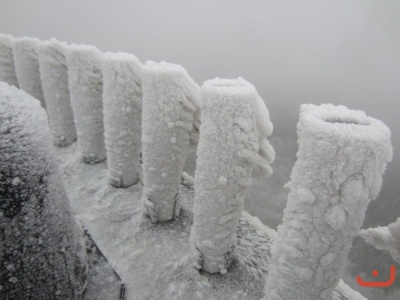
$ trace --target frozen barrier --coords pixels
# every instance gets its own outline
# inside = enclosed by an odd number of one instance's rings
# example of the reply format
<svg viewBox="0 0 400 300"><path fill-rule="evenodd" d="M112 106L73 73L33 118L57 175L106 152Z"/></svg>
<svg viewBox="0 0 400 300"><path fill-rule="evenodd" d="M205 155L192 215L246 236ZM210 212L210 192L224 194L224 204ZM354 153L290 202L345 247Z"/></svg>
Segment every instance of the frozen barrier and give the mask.
<svg viewBox="0 0 400 300"><path fill-rule="evenodd" d="M26 93L4 83L0 83L0 194L0 299L81 299L86 285L87 261L85 245L81 229L75 221L67 197L53 150L50 132L47 121L46 113L38 101Z"/></svg>
<svg viewBox="0 0 400 300"><path fill-rule="evenodd" d="M200 105L201 97L200 88L189 76L183 67L163 62L158 64L153 62L147 62L142 73L143 107L142 131L143 181L144 185L142 202L145 208L145 213L149 215L153 222L170 220L178 214L176 203L181 176L190 143L195 120L193 116Z"/></svg>
<svg viewBox="0 0 400 300"><path fill-rule="evenodd" d="M194 220L190 239L199 256L199 268L211 273L219 272L224 273L231 264L236 244L236 230L243 208L246 189L251 183L251 177L255 174L271 175L273 171L269 165L274 159L275 153L266 138L272 133L272 124L269 118L269 112L253 85L241 78L234 80L216 78L205 82L202 87L203 101L202 119L197 156L197 167L195 175Z"/></svg>
<svg viewBox="0 0 400 300"><path fill-rule="evenodd" d="M51 38L51 40L42 42L38 49L40 66L40 73L48 117L53 138L54 145L61 147L67 146L77 139L73 113L72 110L68 82L68 72L65 54L65 49L68 45Z"/></svg>
<svg viewBox="0 0 400 300"><path fill-rule="evenodd" d="M283 223L278 229L278 235L272 247L272 259L265 290L266 299L331 299L332 292L338 283L354 237L359 233L369 201L376 198L381 188L382 178L386 165L392 158L392 149L390 141L390 130L380 121L367 116L361 111L350 110L343 106L334 106L330 104L318 106L309 104L301 106L298 127L298 145L297 160L291 174L291 181L286 185L289 190L288 201L284 214Z"/></svg>
<svg viewBox="0 0 400 300"><path fill-rule="evenodd" d="M103 106L102 93L103 95L102 63L103 55L97 48L87 45L72 45L66 48L66 59L68 68L69 88L74 119L77 132L79 146L84 162L92 164L103 162L106 158L106 153L104 141Z"/></svg>
<svg viewBox="0 0 400 300"><path fill-rule="evenodd" d="M11 35L4 34L0 34L0 81L19 87L15 69L13 53L12 47L12 43L14 39Z"/></svg>
<svg viewBox="0 0 400 300"><path fill-rule="evenodd" d="M141 77L142 64L134 55L123 53L105 53L103 61L103 76L104 86L103 91L104 111L105 142L107 153L108 177L109 183L116 187L129 187L140 180L141 127L142 113L142 100Z"/></svg>
<svg viewBox="0 0 400 300"><path fill-rule="evenodd" d="M14 39L12 44L14 59L16 73L18 80L19 88L23 90L32 96L40 101L42 106L45 108L45 104L40 75L39 62L38 51L41 41L36 38L23 37Z"/></svg>

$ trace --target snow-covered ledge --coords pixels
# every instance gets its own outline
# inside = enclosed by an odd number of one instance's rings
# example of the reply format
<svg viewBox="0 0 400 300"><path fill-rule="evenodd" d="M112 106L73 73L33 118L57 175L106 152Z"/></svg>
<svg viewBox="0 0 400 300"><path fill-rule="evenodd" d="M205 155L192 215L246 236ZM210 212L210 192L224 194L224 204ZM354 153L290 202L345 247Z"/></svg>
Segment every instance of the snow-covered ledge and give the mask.
<svg viewBox="0 0 400 300"><path fill-rule="evenodd" d="M11 85L18 87L18 81L15 70L14 60L12 47L12 43L14 39L13 36L5 34L0 34L0 81L5 82Z"/></svg>
<svg viewBox="0 0 400 300"><path fill-rule="evenodd" d="M53 138L53 142L55 146L64 147L69 145L77 139L76 131L70 98L68 78L68 72L65 54L66 43L60 42L55 39L42 42L39 47L38 51L39 55L40 70L40 74L44 96L46 104L46 109Z"/></svg>
<svg viewBox="0 0 400 300"><path fill-rule="evenodd" d="M254 171L268 175L273 172L269 165L274 159L275 153L266 138L272 133L272 124L269 118L269 112L253 85L241 78L232 80L218 78L204 82L202 89L204 106L202 110L202 121L197 156L197 166L195 179L194 222L191 233L191 241L199 256L199 268L211 273L219 272L225 273L231 264L236 246L236 228L243 208L246 190L251 183L251 178Z"/></svg>
<svg viewBox="0 0 400 300"><path fill-rule="evenodd" d="M130 186L140 180L141 125L142 115L142 100L141 77L142 65L138 59L133 55L124 53L105 53L103 61L103 89L105 140L107 154L108 174L109 182L112 186L125 188Z"/></svg>
<svg viewBox="0 0 400 300"><path fill-rule="evenodd" d="M72 106L79 144L84 162L92 164L98 163L106 159L106 153L104 141L103 106L102 93L103 93L102 64L103 55L98 49L93 46L85 45L72 45L66 48L66 58L68 69L69 87Z"/></svg>
<svg viewBox="0 0 400 300"><path fill-rule="evenodd" d="M81 229L75 221L66 193L54 152L46 113L38 100L13 86L0 82L0 194L0 299L81 299L86 284L87 262L85 244Z"/></svg>
<svg viewBox="0 0 400 300"><path fill-rule="evenodd" d="M201 92L199 87L188 74L184 68L180 66L163 62L161 63L147 62L143 70L142 77L143 104L142 125L143 184L144 184L142 201L144 205L145 212L153 222L172 220L179 212L179 206L176 205L179 185L182 172L191 140L191 135L194 125L194 114L200 105L201 99Z"/></svg>
<svg viewBox="0 0 400 300"><path fill-rule="evenodd" d="M386 165L392 158L392 149L390 141L390 130L380 121L367 116L364 112L351 110L343 106L324 105L318 106L309 104L301 106L298 128L298 139L299 149L297 155L297 161L292 171L291 180L287 186L289 190L287 207L284 212L283 223L278 229L278 235L272 247L272 260L265 290L266 299L331 299L332 293L339 281L353 238L359 233L369 201L376 198L381 188L382 178Z"/></svg>

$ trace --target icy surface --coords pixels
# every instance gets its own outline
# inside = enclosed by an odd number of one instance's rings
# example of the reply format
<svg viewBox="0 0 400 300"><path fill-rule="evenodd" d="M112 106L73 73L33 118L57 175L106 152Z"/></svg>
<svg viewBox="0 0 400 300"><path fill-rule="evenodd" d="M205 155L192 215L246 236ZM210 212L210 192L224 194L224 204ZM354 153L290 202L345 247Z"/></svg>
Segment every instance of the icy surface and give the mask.
<svg viewBox="0 0 400 300"><path fill-rule="evenodd" d="M71 101L80 149L82 154L83 160L88 163L97 163L106 159L106 153L104 141L103 106L102 95L103 91L102 68L102 61L103 55L96 47L85 45L70 45L66 50L66 57L68 69L69 85Z"/></svg>
<svg viewBox="0 0 400 300"><path fill-rule="evenodd" d="M15 70L14 60L13 56L12 43L14 39L11 35L4 34L0 34L0 81L5 82L11 85L18 87L18 81Z"/></svg>
<svg viewBox="0 0 400 300"><path fill-rule="evenodd" d="M203 100L202 121L197 156L197 167L195 175L195 186L196 190L194 212L194 223L191 235L191 240L195 249L199 252L199 267L210 273L220 272L225 273L230 266L236 245L236 228L243 208L246 189L251 183L251 178L256 167L259 174L262 169L267 176L273 172L269 165L274 160L274 152L267 140L272 131L272 125L269 119L268 111L253 85L240 78L235 80L223 79L216 79L205 82L202 88Z"/></svg>
<svg viewBox="0 0 400 300"><path fill-rule="evenodd" d="M49 41L42 42L38 49L40 66L40 73L46 105L46 109L48 116L53 139L53 143L57 146L67 146L77 139L77 137L71 103L68 82L68 72L65 55L65 49L68 44L52 39Z"/></svg>
<svg viewBox="0 0 400 300"><path fill-rule="evenodd" d="M137 182L140 178L141 127L142 115L142 98L141 77L142 65L138 59L133 55L124 53L105 53L103 61L103 87L105 142L107 153L108 175L110 184L117 187L128 187Z"/></svg>
<svg viewBox="0 0 400 300"><path fill-rule="evenodd" d="M288 203L284 213L283 223L278 229L278 237L272 249L273 258L266 289L267 299L330 299L332 291L336 286L342 273L344 264L353 239L358 233L362 224L369 201L376 198L379 192L386 163L391 160L392 154L389 129L380 121L366 116L364 112L350 110L343 106L323 105L318 107L313 105L302 105L298 124L299 148L296 163L292 171L291 180L286 186L289 190Z"/></svg>
<svg viewBox="0 0 400 300"><path fill-rule="evenodd" d="M12 44L14 59L16 73L18 80L20 90L21 89L40 101L42 106L45 107L44 97L41 82L39 65L38 50L40 44L40 40L35 38L22 37L14 39Z"/></svg>
<svg viewBox="0 0 400 300"><path fill-rule="evenodd" d="M189 76L183 67L163 62L158 64L153 62L147 62L142 74L143 105L142 140L143 166L143 179L144 183L143 202L146 208L146 212L154 222L171 220L176 213L176 199L181 175L190 143L190 132L193 131L194 114L200 106L201 98L200 88Z"/></svg>
<svg viewBox="0 0 400 300"><path fill-rule="evenodd" d="M26 93L4 83L0 83L0 249L0 299L78 299L82 293L86 280L87 267L85 245L80 228L73 217L51 142L51 137L46 114L38 101Z"/></svg>

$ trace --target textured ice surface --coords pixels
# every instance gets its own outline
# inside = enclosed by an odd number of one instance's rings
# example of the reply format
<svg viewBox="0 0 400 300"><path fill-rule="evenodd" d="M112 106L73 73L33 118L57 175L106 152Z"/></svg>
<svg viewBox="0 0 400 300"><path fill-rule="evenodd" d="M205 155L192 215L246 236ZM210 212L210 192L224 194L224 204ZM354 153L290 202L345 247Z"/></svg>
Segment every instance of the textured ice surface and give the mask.
<svg viewBox="0 0 400 300"><path fill-rule="evenodd" d="M137 182L141 177L140 166L141 138L142 104L142 98L141 77L142 65L138 59L133 55L124 53L105 53L103 61L103 89L105 140L105 146L106 144L109 183L114 186L119 187L128 187Z"/></svg>
<svg viewBox="0 0 400 300"><path fill-rule="evenodd" d="M66 48L66 58L68 69L69 85L72 108L77 132L78 140L83 159L87 163L97 163L106 159L106 153L104 141L103 106L102 95L103 91L102 68L102 61L103 55L96 47L85 45L72 45Z"/></svg>
<svg viewBox="0 0 400 300"><path fill-rule="evenodd" d="M18 81L15 70L14 60L12 47L12 43L14 39L11 35L4 34L0 34L0 81L5 82L11 85L18 87Z"/></svg>
<svg viewBox="0 0 400 300"><path fill-rule="evenodd" d="M77 139L73 113L72 110L68 82L68 72L65 55L65 49L68 44L52 39L49 41L42 42L38 49L40 66L40 73L46 105L46 109L48 116L53 139L53 143L57 146L67 146Z"/></svg>
<svg viewBox="0 0 400 300"><path fill-rule="evenodd" d="M44 97L42 87L40 75L38 52L38 49L41 42L35 38L22 37L14 39L12 44L14 59L16 73L18 80L19 88L23 90L32 96L40 101L43 107L45 107Z"/></svg>
<svg viewBox="0 0 400 300"><path fill-rule="evenodd" d="M358 233L362 224L369 201L376 198L379 192L386 163L391 160L392 152L390 141L390 130L380 121L366 116L364 112L351 110L343 106L324 105L318 106L302 104L298 126L299 148L296 163L292 171L291 180L287 185L289 191L287 207L284 212L283 224L278 229L278 237L272 248L273 258L266 288L267 299L330 299L332 291L336 286L342 273L345 261L353 239Z"/></svg>
<svg viewBox="0 0 400 300"><path fill-rule="evenodd" d="M38 101L26 93L4 83L0 83L0 240L0 299L79 299L86 282L87 265L85 247L81 230L76 223L70 207L53 150L46 113Z"/></svg>

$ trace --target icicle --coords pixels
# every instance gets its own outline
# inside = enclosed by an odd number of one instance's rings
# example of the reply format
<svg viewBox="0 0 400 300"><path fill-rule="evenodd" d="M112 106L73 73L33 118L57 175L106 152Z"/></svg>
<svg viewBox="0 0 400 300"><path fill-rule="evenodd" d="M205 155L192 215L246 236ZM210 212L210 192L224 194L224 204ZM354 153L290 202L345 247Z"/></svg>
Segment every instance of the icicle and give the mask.
<svg viewBox="0 0 400 300"><path fill-rule="evenodd" d="M19 87L15 69L13 53L12 47L12 43L14 39L11 35L0 34L0 81Z"/></svg>

